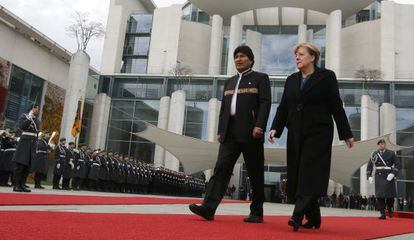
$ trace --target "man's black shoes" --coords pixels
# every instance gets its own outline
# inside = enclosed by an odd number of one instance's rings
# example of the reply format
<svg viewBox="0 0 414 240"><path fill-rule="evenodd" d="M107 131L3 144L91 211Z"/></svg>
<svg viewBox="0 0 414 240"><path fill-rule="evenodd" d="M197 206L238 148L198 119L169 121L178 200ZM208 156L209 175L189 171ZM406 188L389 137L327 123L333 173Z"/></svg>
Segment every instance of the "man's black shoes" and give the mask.
<svg viewBox="0 0 414 240"><path fill-rule="evenodd" d="M215 220L214 219L214 212L201 205L191 204L189 207L190 211L199 216L200 216L205 219L209 221Z"/></svg>
<svg viewBox="0 0 414 240"><path fill-rule="evenodd" d="M244 222L255 223L262 223L263 221L263 216L260 216L251 215L247 216L245 219L244 217Z"/></svg>
<svg viewBox="0 0 414 240"><path fill-rule="evenodd" d="M13 189L14 192L31 192L31 190L24 187L19 186L15 186Z"/></svg>

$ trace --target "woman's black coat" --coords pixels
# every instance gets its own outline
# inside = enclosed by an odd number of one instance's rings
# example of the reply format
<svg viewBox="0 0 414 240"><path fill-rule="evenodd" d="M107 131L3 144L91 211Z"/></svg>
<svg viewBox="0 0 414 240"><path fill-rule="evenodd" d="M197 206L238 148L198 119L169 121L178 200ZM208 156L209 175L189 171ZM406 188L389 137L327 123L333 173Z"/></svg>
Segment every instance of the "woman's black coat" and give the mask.
<svg viewBox="0 0 414 240"><path fill-rule="evenodd" d="M334 72L326 69L316 68L314 72L305 84L302 90L300 89L301 79L301 73L297 72L288 77L286 81L282 98L272 125L272 129L278 131L275 137L279 138L283 131L284 127L288 127L287 150L287 166L288 170L287 177L287 192L290 202L294 202L297 195L318 196L326 195L330 173L331 155L333 135L333 117L336 123L340 140L344 140L352 138L352 133L340 98L337 79Z"/></svg>

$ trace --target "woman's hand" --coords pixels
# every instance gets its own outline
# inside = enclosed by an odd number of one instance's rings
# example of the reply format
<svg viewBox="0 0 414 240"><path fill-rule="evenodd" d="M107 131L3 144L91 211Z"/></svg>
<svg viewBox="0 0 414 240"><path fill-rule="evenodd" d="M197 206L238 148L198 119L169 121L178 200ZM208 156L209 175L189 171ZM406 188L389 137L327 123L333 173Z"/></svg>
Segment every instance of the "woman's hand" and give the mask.
<svg viewBox="0 0 414 240"><path fill-rule="evenodd" d="M276 142L272 139L275 137L275 136L277 132L275 132L277 131L272 129L268 134L267 138L269 142L273 144L274 143Z"/></svg>
<svg viewBox="0 0 414 240"><path fill-rule="evenodd" d="M346 139L345 141L348 148L352 148L354 145L354 138L348 138L350 139Z"/></svg>

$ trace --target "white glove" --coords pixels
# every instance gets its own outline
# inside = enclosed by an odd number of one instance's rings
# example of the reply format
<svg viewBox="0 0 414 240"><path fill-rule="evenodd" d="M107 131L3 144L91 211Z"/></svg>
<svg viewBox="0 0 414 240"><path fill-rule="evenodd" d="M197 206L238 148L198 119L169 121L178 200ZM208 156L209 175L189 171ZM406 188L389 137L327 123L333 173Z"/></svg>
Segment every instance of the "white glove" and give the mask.
<svg viewBox="0 0 414 240"><path fill-rule="evenodd" d="M71 169L74 169L74 165L71 161L69 164L71 167Z"/></svg>
<svg viewBox="0 0 414 240"><path fill-rule="evenodd" d="M373 184L374 180L373 177L369 177L368 180L369 184Z"/></svg>
<svg viewBox="0 0 414 240"><path fill-rule="evenodd" d="M77 169L78 171L80 168L80 166L78 166Z"/></svg>
<svg viewBox="0 0 414 240"><path fill-rule="evenodd" d="M392 181L394 179L395 175L393 173L389 173L391 174L388 174L387 179L388 181Z"/></svg>
<svg viewBox="0 0 414 240"><path fill-rule="evenodd" d="M57 169L60 169L60 164L59 162L56 166Z"/></svg>
<svg viewBox="0 0 414 240"><path fill-rule="evenodd" d="M30 119L31 118L35 118L35 117L32 111L30 111L28 115Z"/></svg>

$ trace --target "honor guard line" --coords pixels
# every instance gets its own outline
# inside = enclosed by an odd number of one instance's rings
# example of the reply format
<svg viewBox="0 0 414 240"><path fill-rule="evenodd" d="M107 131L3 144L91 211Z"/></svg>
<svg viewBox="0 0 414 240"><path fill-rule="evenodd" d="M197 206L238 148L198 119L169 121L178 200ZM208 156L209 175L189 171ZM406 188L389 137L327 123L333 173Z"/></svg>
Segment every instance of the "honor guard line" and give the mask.
<svg viewBox="0 0 414 240"><path fill-rule="evenodd" d="M219 147L219 142L210 142L178 134L161 129L147 122L140 120L138 123L138 132L132 134L146 139L162 147L176 157L183 166L185 174L190 174L214 168ZM332 145L332 158L330 179L346 186L351 186L351 177L354 173L358 169L367 162L367 160L373 151L376 150L378 140L385 139L388 150L398 151L409 147L400 146L392 143L389 138L392 133L367 140L355 142L353 149L348 149L345 144L337 145ZM277 164L286 165L286 148L265 148L265 164ZM239 162L243 160L243 156L240 155Z"/></svg>

